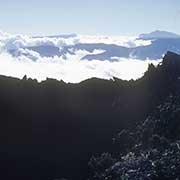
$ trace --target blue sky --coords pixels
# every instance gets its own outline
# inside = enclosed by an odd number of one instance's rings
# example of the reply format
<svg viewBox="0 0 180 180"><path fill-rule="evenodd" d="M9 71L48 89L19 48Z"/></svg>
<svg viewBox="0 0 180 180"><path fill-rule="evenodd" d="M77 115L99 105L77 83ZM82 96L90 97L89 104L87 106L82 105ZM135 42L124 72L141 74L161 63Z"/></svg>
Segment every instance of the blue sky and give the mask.
<svg viewBox="0 0 180 180"><path fill-rule="evenodd" d="M0 0L0 29L12 33L18 33L34 35L47 35L69 33L96 35L135 35L144 32L149 32L157 29L175 32L180 34L180 0Z"/></svg>

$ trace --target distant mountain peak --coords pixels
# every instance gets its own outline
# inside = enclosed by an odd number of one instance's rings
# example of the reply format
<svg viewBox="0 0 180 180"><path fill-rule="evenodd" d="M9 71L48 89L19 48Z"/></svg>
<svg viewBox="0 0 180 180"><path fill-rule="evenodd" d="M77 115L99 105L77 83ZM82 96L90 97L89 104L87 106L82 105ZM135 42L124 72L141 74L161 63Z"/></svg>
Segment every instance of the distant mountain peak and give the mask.
<svg viewBox="0 0 180 180"><path fill-rule="evenodd" d="M141 34L139 35L139 39L148 40L159 39L163 39L176 38L180 38L180 35L170 32L166 31L155 30L157 31L154 31L150 33Z"/></svg>

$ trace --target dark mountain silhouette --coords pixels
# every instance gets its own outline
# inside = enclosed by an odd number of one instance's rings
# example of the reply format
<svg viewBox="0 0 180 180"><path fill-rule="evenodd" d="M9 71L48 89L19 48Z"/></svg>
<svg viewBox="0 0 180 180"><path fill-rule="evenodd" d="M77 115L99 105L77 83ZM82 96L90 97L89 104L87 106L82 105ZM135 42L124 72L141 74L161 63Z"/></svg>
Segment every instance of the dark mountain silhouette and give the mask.
<svg viewBox="0 0 180 180"><path fill-rule="evenodd" d="M94 180L107 179L115 180L119 178L123 179L134 180L144 179L155 180L163 180L178 179L180 176L180 137L179 133L180 127L180 79L179 75L180 69L180 56L175 56L171 53L168 53L164 59L162 67L162 71L166 71L168 66L168 72L171 77L175 83L173 89L167 97L142 121L137 123L136 127L132 130L127 129L123 130L114 137L112 143L113 153L104 153L98 157L92 157L89 163L93 173L90 179ZM173 56L173 60L171 59ZM172 77L176 77L175 79Z"/></svg>
<svg viewBox="0 0 180 180"><path fill-rule="evenodd" d="M86 179L91 173L87 165L89 160L92 155L97 155L106 152L114 153L118 150L112 147L112 138L117 132L127 128L131 130L136 129L136 125L144 120L147 116L152 111L167 98L170 94L175 92L177 85L177 81L180 76L180 56L169 51L164 58L163 62L157 68L150 64L148 70L143 77L138 80L125 81L115 78L109 81L93 78L77 84L67 84L62 81L51 79L39 83L35 80L29 79L26 76L21 80L15 78L0 76L0 138L1 142L0 155L0 178L4 180L15 179L25 179L30 180L66 178L71 179Z"/></svg>

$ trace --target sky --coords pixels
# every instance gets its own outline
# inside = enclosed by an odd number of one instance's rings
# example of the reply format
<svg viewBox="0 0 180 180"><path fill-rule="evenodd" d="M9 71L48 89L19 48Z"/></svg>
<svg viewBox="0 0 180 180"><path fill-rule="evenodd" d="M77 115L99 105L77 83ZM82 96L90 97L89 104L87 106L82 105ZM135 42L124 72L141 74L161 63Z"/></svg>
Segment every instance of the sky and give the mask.
<svg viewBox="0 0 180 180"><path fill-rule="evenodd" d="M180 0L0 0L0 29L7 32L12 33L35 35L45 35L64 34L73 33L91 35L136 35L157 30L166 30L180 34Z"/></svg>

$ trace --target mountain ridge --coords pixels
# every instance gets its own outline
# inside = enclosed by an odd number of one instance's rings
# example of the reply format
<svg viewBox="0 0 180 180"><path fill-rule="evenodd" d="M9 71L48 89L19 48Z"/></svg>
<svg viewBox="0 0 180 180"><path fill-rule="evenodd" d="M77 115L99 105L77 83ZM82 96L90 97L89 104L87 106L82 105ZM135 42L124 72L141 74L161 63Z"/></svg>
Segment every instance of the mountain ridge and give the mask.
<svg viewBox="0 0 180 180"><path fill-rule="evenodd" d="M170 52L169 51L160 65L156 67L151 64L148 70L143 77L135 81L123 81L116 78L108 81L95 78L84 81L78 84L67 84L61 81L50 79L39 83L35 80L24 78L22 80L0 76L0 139L3 145L0 149L0 167L3 171L1 172L0 177L8 180L14 178L21 180L53 179L61 177L69 179L85 179L91 174L87 165L92 155L96 155L105 152L116 153L117 149L112 147L112 138L117 132L127 128L133 130L136 126L136 124L141 122L159 105L171 94L175 91L180 73L180 56ZM3 154L8 153L8 157Z"/></svg>

